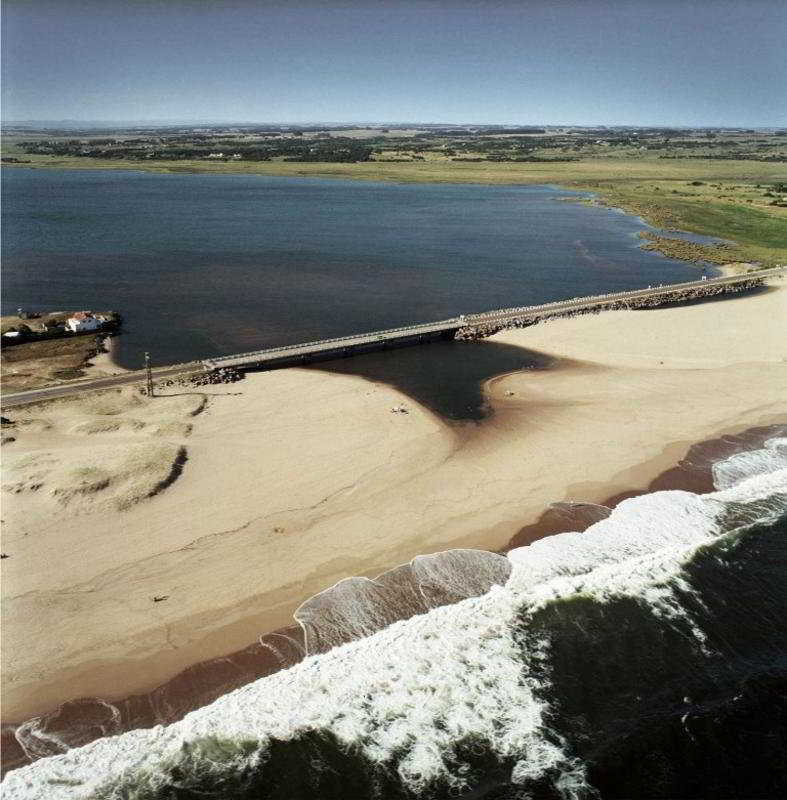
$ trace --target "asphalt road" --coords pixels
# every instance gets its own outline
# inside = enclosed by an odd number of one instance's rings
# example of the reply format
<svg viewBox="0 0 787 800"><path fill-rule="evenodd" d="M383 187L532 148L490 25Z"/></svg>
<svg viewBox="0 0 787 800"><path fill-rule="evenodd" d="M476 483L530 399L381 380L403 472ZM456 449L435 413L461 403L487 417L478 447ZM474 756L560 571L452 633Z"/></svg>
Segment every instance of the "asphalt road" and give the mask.
<svg viewBox="0 0 787 800"><path fill-rule="evenodd" d="M138 370L120 375L89 379L83 379L72 383L15 393L2 396L2 409L68 396L94 390L110 388L144 381L146 377L144 370ZM157 368L152 371L154 380L189 372L199 371L200 367L189 365L178 365L170 367Z"/></svg>

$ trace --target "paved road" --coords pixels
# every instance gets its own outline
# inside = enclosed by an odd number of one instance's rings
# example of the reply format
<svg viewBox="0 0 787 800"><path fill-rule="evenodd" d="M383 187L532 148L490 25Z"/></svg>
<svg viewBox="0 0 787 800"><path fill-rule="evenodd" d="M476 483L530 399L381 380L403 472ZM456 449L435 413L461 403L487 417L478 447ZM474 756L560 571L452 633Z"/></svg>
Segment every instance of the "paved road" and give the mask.
<svg viewBox="0 0 787 800"><path fill-rule="evenodd" d="M72 395L87 391L109 388L144 381L146 377L144 370L138 370L120 375L97 378L88 378L61 385L11 394L2 397L2 405L4 409L20 405ZM152 369L154 380L159 380L166 377L187 372L202 371L202 365L185 365L181 365Z"/></svg>

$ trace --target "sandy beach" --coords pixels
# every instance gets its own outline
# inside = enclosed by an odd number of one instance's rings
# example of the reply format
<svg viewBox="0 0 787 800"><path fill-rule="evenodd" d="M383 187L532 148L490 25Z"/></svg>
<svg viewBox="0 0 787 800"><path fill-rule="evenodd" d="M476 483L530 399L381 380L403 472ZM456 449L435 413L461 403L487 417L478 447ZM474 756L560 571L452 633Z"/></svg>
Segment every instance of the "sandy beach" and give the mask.
<svg viewBox="0 0 787 800"><path fill-rule="evenodd" d="M555 501L597 501L643 487L682 456L694 441L786 420L787 352L780 327L787 311L787 293L777 281L770 289L747 297L653 311L606 312L498 334L482 343L485 348L525 348L554 359L552 368L518 370L490 379L483 388L491 413L483 422L452 423L393 386L323 369L290 369L250 375L240 383L197 390L169 387L165 397L145 398L128 389L12 410L11 442L4 446L3 685L3 720L19 721L72 698L96 695L111 699L152 688L193 663L241 649L264 633L291 624L293 610L305 599L348 575L373 575L420 554L461 547L500 549Z"/></svg>

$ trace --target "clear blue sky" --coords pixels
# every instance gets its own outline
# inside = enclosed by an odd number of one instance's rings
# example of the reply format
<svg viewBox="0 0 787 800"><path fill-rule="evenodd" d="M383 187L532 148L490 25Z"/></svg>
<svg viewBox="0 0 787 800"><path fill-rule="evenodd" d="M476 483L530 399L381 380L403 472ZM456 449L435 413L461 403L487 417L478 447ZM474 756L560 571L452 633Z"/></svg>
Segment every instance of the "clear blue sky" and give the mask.
<svg viewBox="0 0 787 800"><path fill-rule="evenodd" d="M782 0L481 0L288 0L3 0L3 120L177 120L306 122L311 121L420 121L496 123L787 126L787 3Z"/></svg>

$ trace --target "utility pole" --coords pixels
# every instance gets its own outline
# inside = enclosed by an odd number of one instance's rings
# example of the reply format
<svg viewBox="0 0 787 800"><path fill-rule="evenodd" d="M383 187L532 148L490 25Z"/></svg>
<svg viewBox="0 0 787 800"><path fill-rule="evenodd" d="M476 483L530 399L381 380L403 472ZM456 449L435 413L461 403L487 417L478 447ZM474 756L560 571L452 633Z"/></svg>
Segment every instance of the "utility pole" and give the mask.
<svg viewBox="0 0 787 800"><path fill-rule="evenodd" d="M147 396L152 397L154 393L153 386L153 382L150 361L150 357L148 352L145 352L145 364L147 384Z"/></svg>

